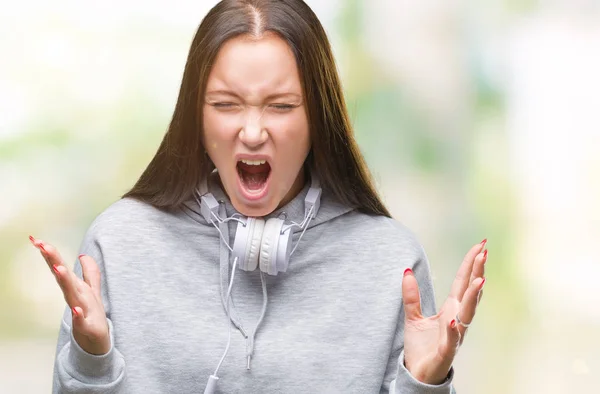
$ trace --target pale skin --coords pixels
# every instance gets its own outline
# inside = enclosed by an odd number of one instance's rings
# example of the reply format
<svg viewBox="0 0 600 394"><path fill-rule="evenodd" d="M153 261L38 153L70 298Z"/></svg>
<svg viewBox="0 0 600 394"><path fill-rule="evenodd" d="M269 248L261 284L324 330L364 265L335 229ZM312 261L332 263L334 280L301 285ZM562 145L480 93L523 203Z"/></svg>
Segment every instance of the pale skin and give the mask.
<svg viewBox="0 0 600 394"><path fill-rule="evenodd" d="M83 281L65 263L57 249L53 246L30 236L30 241L40 252L54 276L63 294L65 301L72 311L72 320L73 336L82 349L89 353L97 355L106 354L110 349L110 341L108 324L101 295L101 273L94 259L90 256L80 255L79 260L81 264L83 273Z"/></svg>
<svg viewBox="0 0 600 394"><path fill-rule="evenodd" d="M473 246L465 256L452 285L450 293L440 310L436 315L429 317L424 317L421 312L418 284L412 272L407 269L404 275L402 285L402 295L405 313L404 347L406 367L416 379L428 384L439 384L444 381L448 373L460 346L464 340L467 329L456 321L457 314L461 322L468 324L472 322L478 305L481 299L483 286L485 282L484 273L484 267L487 260L486 239L480 243Z"/></svg>
<svg viewBox="0 0 600 394"><path fill-rule="evenodd" d="M227 41L220 49L207 81L203 114L203 138L206 151L216 167L224 189L236 210L245 216L263 217L293 199L304 186L304 173L302 169L311 146L308 121L298 67L293 53L287 43L274 34L266 33L260 38L243 36ZM240 190L236 165L240 155L258 155L268 161L271 169L267 194L259 200L248 200Z"/></svg>
<svg viewBox="0 0 600 394"><path fill-rule="evenodd" d="M209 155L217 167L224 188L237 211L247 216L264 216L291 200L302 189L304 182L302 167L310 148L309 130L298 71L294 57L286 43L276 36L266 34L261 37L248 40L243 37L232 40L222 47L209 77L204 115L205 143ZM417 380L430 384L440 384L445 380L466 334L466 328L456 322L456 315L462 323L471 324L481 297L484 280L484 266L487 259L486 240L470 248L461 264L448 297L437 314L430 317L424 317L421 312L418 282L409 268L401 279L405 318L404 341L405 366ZM101 272L93 258L85 255L79 256L83 274L82 280L67 266L55 247L30 236L30 241L40 252L54 276L72 312L73 337L84 351L98 355L107 353L111 348L109 330L101 295ZM246 201L238 189L235 154L259 154L268 157L271 166L273 187L270 187L265 197L257 201ZM269 119L263 122L265 112Z"/></svg>

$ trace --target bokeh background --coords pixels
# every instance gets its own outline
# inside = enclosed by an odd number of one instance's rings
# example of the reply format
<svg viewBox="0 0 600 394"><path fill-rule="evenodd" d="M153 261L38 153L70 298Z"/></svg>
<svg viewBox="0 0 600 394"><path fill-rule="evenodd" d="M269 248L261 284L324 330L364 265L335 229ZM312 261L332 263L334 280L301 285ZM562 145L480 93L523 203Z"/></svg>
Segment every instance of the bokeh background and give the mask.
<svg viewBox="0 0 600 394"><path fill-rule="evenodd" d="M600 230L600 2L591 0L401 0L308 0L330 34L357 137L383 195L396 218L415 231L429 255L439 302L444 299L465 251L487 236L489 253L485 294L474 324L457 359L455 384L460 393L596 393L600 368L600 267L598 253ZM56 337L65 301L43 261L27 240L29 234L57 245L68 262L74 261L82 236L93 219L132 185L157 149L173 110L189 45L199 22L216 0L82 2L73 0L51 2L24 0L2 5L0 12L0 393L50 393Z"/></svg>

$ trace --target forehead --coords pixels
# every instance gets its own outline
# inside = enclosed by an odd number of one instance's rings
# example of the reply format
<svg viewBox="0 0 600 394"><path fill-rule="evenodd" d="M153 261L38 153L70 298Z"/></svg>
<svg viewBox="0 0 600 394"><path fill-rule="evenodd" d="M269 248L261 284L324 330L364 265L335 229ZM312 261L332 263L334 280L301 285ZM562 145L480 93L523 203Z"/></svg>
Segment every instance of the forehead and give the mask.
<svg viewBox="0 0 600 394"><path fill-rule="evenodd" d="M301 95L301 86L297 64L293 53L287 42L274 33L267 33L259 38L240 36L227 41L220 49L209 75L207 86L207 91L216 90L229 90L242 97L249 98L258 98L278 92L288 92Z"/></svg>

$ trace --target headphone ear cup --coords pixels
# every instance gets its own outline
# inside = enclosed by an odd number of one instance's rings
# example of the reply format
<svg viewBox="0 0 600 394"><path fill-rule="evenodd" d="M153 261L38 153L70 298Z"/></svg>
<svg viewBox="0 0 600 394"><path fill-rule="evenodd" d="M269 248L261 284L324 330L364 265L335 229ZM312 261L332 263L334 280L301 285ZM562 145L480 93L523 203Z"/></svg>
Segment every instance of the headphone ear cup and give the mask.
<svg viewBox="0 0 600 394"><path fill-rule="evenodd" d="M286 272L289 265L289 262L292 249L292 230L293 229L289 228L282 232L279 237L277 252L277 256L276 263L278 272Z"/></svg>
<svg viewBox="0 0 600 394"><path fill-rule="evenodd" d="M253 271L257 268L259 261L260 248L262 240L264 230L265 226L265 221L260 218L254 218L254 226L251 230L249 237L249 242L246 248L246 266L248 271Z"/></svg>
<svg viewBox="0 0 600 394"><path fill-rule="evenodd" d="M264 228L264 219L247 217L245 223L239 222L236 230L232 253L234 258L237 257L240 269L247 271L252 271L256 269L258 264L258 258L259 248L262 237L262 232Z"/></svg>
<svg viewBox="0 0 600 394"><path fill-rule="evenodd" d="M277 266L277 255L279 240L284 221L284 220L277 218L270 218L266 223L264 228L260 250L260 257L259 262L261 271L271 275L277 275L278 271Z"/></svg>

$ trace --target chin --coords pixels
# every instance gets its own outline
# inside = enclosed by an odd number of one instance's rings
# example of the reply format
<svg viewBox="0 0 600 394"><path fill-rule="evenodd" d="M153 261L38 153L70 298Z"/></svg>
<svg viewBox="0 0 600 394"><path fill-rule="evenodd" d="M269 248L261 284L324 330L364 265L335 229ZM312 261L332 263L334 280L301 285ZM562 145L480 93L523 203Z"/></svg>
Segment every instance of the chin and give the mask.
<svg viewBox="0 0 600 394"><path fill-rule="evenodd" d="M241 214L248 217L263 217L268 215L277 209L279 203L276 201L259 202L250 204L243 202L236 198L230 200L235 209Z"/></svg>

